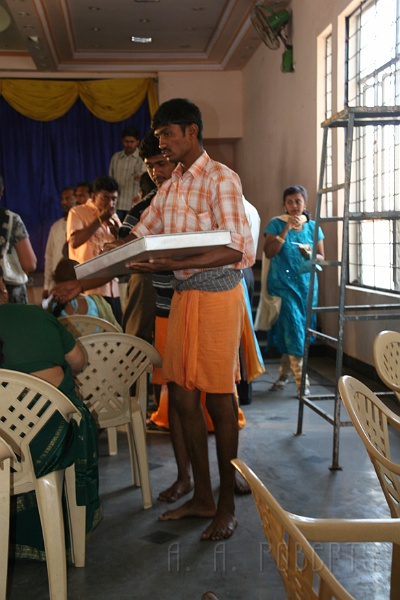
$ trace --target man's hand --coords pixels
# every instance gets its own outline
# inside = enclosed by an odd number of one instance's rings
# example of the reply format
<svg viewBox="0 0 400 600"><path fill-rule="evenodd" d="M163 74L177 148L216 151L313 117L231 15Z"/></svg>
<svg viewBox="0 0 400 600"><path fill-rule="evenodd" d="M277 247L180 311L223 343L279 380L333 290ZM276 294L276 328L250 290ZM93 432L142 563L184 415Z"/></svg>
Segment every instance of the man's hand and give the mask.
<svg viewBox="0 0 400 600"><path fill-rule="evenodd" d="M60 283L54 287L51 291L54 299L62 304L64 304L78 296L82 291L82 283L77 280L71 280L69 281Z"/></svg>
<svg viewBox="0 0 400 600"><path fill-rule="evenodd" d="M169 271L180 270L180 261L176 261L169 259L158 258L156 259L151 259L147 262L135 262L127 263L126 267L133 271L138 272L152 272Z"/></svg>
<svg viewBox="0 0 400 600"><path fill-rule="evenodd" d="M103 245L101 252L106 252L112 249L120 246L124 244L124 239L119 239L112 242L109 242Z"/></svg>

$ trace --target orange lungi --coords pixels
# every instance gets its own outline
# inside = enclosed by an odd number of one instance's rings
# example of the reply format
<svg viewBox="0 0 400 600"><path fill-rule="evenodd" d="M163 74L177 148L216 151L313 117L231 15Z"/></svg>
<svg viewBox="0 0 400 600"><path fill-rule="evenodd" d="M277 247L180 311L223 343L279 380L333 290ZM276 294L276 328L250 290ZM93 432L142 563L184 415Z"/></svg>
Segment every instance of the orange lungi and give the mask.
<svg viewBox="0 0 400 600"><path fill-rule="evenodd" d="M150 419L157 425L161 427L169 428L168 411L168 388L164 385L168 381L162 377L162 368L154 368L152 376L152 380L154 384L163 385L161 392L160 401L157 411L153 412ZM154 346L163 358L164 356L166 339L167 335L167 326L169 326L169 318L156 317ZM213 423L206 407L206 394L202 390L200 397L201 402L204 410L208 431L214 431ZM238 406L238 421L239 429L244 428L246 421L243 412ZM235 395L237 399L236 390Z"/></svg>
<svg viewBox="0 0 400 600"><path fill-rule="evenodd" d="M236 388L235 383L240 380L239 347L244 324L246 309L243 286L240 282L232 291L209 292L197 290L187 290L174 293L169 317L162 376L188 390L198 389L208 393L223 394L234 393Z"/></svg>

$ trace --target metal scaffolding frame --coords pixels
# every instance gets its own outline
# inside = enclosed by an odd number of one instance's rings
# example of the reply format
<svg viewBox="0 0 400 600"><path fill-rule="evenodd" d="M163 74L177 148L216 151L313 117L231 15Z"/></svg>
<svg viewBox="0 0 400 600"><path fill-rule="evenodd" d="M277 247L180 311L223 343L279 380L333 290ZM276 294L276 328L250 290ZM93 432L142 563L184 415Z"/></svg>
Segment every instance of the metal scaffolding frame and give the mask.
<svg viewBox="0 0 400 600"><path fill-rule="evenodd" d="M354 128L369 126L400 125L400 106L368 107L349 107L327 119L320 126L324 128L316 209L314 235L311 262L311 271L307 310L305 345L298 414L297 436L303 432L304 407L307 406L327 421L333 426L332 470L339 470L339 445L340 427L351 426L351 421L341 421L341 400L336 384L334 394L317 395L305 394L307 371L311 338L316 337L328 342L336 348L336 357L335 382L342 376L343 350L343 340L346 322L351 321L400 319L400 303L369 305L346 305L347 270L349 255L349 222L376 219L387 219L400 220L399 211L363 212L350 212L351 175ZM343 222L341 244L342 256L341 261L326 261L318 263L327 267L336 267L340 269L339 297L338 306L312 307L312 301L317 260L316 259L319 227L322 222ZM344 151L344 182L324 188L327 159L328 133L331 128L345 128ZM313 312L338 312L338 326L337 337L333 337L311 328ZM321 217L322 200L326 195L340 190L344 190L344 199L343 216ZM314 401L334 399L334 414L330 415Z"/></svg>

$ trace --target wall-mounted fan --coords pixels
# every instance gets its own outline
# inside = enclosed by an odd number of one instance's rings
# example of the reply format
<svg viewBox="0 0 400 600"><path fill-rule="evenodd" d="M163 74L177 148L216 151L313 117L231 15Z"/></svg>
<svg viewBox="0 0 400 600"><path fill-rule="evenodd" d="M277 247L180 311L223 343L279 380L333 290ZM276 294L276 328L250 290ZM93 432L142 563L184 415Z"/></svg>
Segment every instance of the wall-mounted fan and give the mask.
<svg viewBox="0 0 400 600"><path fill-rule="evenodd" d="M261 38L268 48L275 50L279 48L281 41L285 47L285 51L283 55L282 67L282 71L287 72L291 72L294 70L293 65L293 47L290 41L289 29L291 22L291 14L287 9L276 10L264 4L260 4L255 6L251 15L251 21Z"/></svg>

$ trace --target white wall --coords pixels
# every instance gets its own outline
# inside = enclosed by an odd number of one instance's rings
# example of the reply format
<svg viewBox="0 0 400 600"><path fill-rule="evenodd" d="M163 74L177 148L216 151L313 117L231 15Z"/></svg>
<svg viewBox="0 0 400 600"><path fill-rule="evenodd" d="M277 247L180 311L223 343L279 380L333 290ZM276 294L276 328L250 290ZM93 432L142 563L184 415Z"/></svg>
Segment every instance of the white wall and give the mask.
<svg viewBox="0 0 400 600"><path fill-rule="evenodd" d="M233 148L233 166L241 177L246 197L258 208L264 229L271 218L281 212L282 190L290 184L299 183L305 186L309 193L309 208L314 211L318 181L322 131L320 124L324 118L324 100L323 61L318 61L318 56L323 57L323 42L317 39L328 30L332 30L333 64L334 112L343 108L345 17L360 4L358 0L292 0L291 7L293 14L294 73L281 73L282 48L273 52L262 44L242 72L214 73L205 72L185 73L162 73L159 77L159 102L178 96L188 97L199 105L203 113L205 128L205 138L213 138L214 150L218 154L218 139L225 148ZM386 321L365 322L346 325L344 347L345 353L373 365L372 341L380 329L398 328L398 322ZM332 305L338 301L338 269L326 267L320 278L320 305ZM370 294L358 289L351 289L347 298L348 304L390 303L391 298L381 293ZM337 243L338 228L331 223L324 226L326 258L334 260L341 254ZM322 320L323 330L333 336L337 334L337 315L328 315ZM337 147L338 160L337 169L341 169L341 149ZM258 259L262 252L262 239L258 249ZM232 159L231 149L225 154Z"/></svg>

